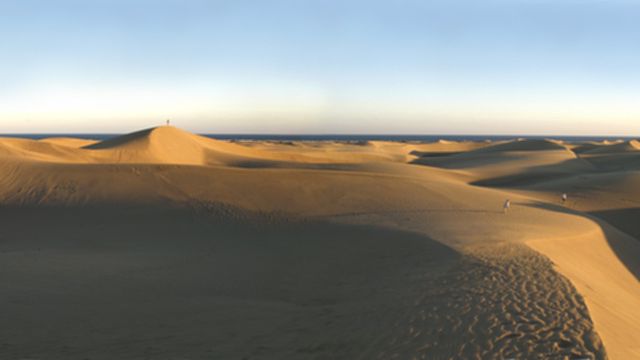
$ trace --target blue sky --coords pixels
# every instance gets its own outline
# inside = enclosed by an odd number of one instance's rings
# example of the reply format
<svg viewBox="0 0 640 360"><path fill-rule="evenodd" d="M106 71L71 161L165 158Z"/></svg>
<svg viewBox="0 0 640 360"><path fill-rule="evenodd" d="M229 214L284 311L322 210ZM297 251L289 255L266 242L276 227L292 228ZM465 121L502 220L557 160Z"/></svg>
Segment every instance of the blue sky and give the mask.
<svg viewBox="0 0 640 360"><path fill-rule="evenodd" d="M0 132L120 132L155 125L170 117L176 125L197 132L240 133L350 133L640 135L640 46L640 2L626 1L515 0L491 1L359 1L270 1L122 0L67 1L1 0L0 13Z"/></svg>

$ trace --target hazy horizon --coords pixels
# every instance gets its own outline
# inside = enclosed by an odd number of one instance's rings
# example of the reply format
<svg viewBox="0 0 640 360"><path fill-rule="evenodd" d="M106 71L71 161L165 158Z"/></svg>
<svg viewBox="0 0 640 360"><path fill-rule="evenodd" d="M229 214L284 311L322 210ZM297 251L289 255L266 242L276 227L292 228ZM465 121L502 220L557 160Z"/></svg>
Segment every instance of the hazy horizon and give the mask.
<svg viewBox="0 0 640 360"><path fill-rule="evenodd" d="M207 137L230 140L276 140L280 141L293 140L342 140L346 141L369 140L410 141L430 141L443 140L462 141L503 140L523 138L530 139L555 139L572 141L591 140L597 141L604 140L626 140L638 138L640 136L630 135L577 135L555 134L500 134L480 133L476 134L454 133L366 133L238 133L192 132L196 134ZM50 137L84 137L96 140L103 140L115 136L125 135L154 128L155 126L120 132L32 132L0 133L0 137L16 137L36 139L42 139Z"/></svg>
<svg viewBox="0 0 640 360"><path fill-rule="evenodd" d="M263 1L97 1L89 3L69 0L53 3L34 0L0 3L0 47L4 56L0 61L0 133L124 133L160 124L170 117L176 126L198 133L237 134L385 134L581 136L640 136L640 110L636 104L640 94L640 51L635 44L640 34L640 4L627 1L488 1L481 4L470 1Z"/></svg>

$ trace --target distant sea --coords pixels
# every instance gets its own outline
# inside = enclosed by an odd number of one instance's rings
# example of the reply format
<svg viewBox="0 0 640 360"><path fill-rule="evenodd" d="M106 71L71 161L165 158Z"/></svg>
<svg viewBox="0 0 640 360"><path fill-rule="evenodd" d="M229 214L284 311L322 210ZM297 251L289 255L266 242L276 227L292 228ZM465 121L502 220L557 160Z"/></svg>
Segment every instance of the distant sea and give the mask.
<svg viewBox="0 0 640 360"><path fill-rule="evenodd" d="M332 141L359 142L372 140L412 142L432 142L440 140L457 141L482 141L489 140L493 141L514 139L518 138L537 139L551 139L567 141L592 141L615 140L621 139L625 140L632 139L635 137L608 136L603 137L593 136L572 136L514 135L398 135L382 135L378 134L366 135L346 135L342 134L303 135L271 134L199 134L213 139L242 141L253 140L282 141ZM51 137L70 137L97 140L103 140L124 134L87 134L83 133L55 134L33 133L35 134L0 134L0 137L13 137L35 139L39 139Z"/></svg>

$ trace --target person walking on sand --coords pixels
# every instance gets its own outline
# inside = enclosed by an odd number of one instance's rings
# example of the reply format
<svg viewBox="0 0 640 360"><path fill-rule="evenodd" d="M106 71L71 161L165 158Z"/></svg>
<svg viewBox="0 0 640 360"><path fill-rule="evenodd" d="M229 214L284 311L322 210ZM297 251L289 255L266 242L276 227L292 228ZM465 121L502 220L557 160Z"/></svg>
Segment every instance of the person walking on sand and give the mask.
<svg viewBox="0 0 640 360"><path fill-rule="evenodd" d="M568 195L565 193L563 193L561 199L562 197L562 204L564 205L566 202L568 198Z"/></svg>
<svg viewBox="0 0 640 360"><path fill-rule="evenodd" d="M504 203L503 208L503 212L506 214L510 208L511 203L510 199L506 199L506 201Z"/></svg>

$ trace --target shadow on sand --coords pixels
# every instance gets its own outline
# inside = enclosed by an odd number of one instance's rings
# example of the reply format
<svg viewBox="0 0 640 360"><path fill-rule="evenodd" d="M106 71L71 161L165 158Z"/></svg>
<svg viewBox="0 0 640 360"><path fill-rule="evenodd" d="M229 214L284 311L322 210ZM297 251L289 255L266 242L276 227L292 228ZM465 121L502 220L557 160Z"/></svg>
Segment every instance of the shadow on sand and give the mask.
<svg viewBox="0 0 640 360"><path fill-rule="evenodd" d="M0 358L36 358L59 359L82 357L101 358L101 354L116 354L121 358L271 358L354 358L366 352L369 358L388 347L385 339L403 336L407 329L394 325L425 289L439 290L438 274L446 274L461 256L456 251L438 242L417 234L372 227L332 224L317 221L279 220L271 216L241 215L239 210L209 206L198 212L150 207L103 207L76 208L0 207L0 271L4 286L0 289L1 329Z"/></svg>

